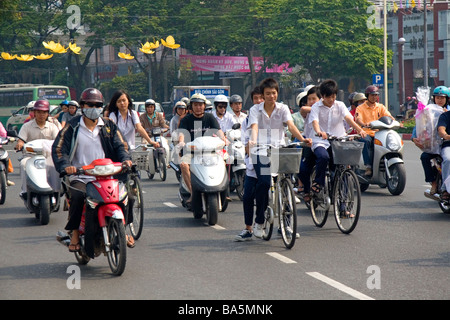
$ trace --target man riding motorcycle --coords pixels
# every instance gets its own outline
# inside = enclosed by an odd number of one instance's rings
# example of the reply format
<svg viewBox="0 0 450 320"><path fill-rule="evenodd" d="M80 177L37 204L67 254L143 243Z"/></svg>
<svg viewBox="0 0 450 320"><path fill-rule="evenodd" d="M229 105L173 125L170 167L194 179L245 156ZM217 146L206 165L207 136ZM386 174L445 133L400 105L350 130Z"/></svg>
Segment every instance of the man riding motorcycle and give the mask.
<svg viewBox="0 0 450 320"><path fill-rule="evenodd" d="M24 143L39 139L43 139L54 140L59 132L58 126L48 120L50 104L48 100L44 99L38 99L33 106L34 118L23 125L20 130L18 136L19 139L15 147L15 150L22 150ZM24 157L20 162L22 187L21 190L20 197L25 200L27 192L26 187L26 183L25 166L30 157Z"/></svg>
<svg viewBox="0 0 450 320"><path fill-rule="evenodd" d="M131 166L131 158L126 149L126 142L117 127L111 120L107 120L100 117L103 107L103 97L100 91L94 88L88 88L82 92L79 105L82 109L82 115L76 117L70 120L60 132L56 138L52 148L52 155L56 170L61 173L74 174L78 168L89 164L96 159L108 158L115 162L123 162L126 166ZM69 220L65 228L67 230L72 230L71 242L69 246L69 251L75 252L80 250L79 235L79 229L85 200L84 193L87 183L95 178L79 175L74 175L70 177L71 195L69 213ZM90 236L88 231L93 225L94 221L93 214L86 214L86 240ZM87 245L93 241L86 241L86 252L88 256L93 257L93 248ZM91 209L86 205L86 212Z"/></svg>
<svg viewBox="0 0 450 320"><path fill-rule="evenodd" d="M366 88L365 93L367 100L356 108L355 117L355 122L362 127L367 134L366 138L361 138L360 141L364 143L363 154L364 164L366 167L365 176L372 176L373 142L375 131L368 128L363 128L369 126L371 122L379 119L384 116L388 116L394 119L390 113L384 105L379 103L378 102L379 91L377 86L371 85Z"/></svg>

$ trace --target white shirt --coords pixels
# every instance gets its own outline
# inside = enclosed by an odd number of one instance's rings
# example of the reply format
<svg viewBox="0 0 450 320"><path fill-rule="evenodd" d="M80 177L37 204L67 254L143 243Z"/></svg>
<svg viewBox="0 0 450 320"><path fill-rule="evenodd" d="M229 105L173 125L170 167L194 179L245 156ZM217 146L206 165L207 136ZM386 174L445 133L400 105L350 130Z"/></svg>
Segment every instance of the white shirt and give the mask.
<svg viewBox="0 0 450 320"><path fill-rule="evenodd" d="M89 164L93 161L97 159L101 159L105 158L105 154L103 149L99 135L101 129L104 124L102 117L98 118L98 122L92 132L86 126L83 117L81 117L78 132L76 148L71 164L77 168L81 168L81 167ZM78 176L71 176L69 181L75 180L79 180L87 183L87 182L95 180L95 177L83 175Z"/></svg>
<svg viewBox="0 0 450 320"><path fill-rule="evenodd" d="M232 115L232 119L233 123L240 123L242 126L243 121L247 118L247 114L246 114L242 112L241 111L238 117L234 112L229 113Z"/></svg>
<svg viewBox="0 0 450 320"><path fill-rule="evenodd" d="M312 125L313 120L317 120L321 131L339 137L346 136L346 131L344 125L344 119L346 115L351 115L346 106L343 102L339 101L335 101L331 107L324 106L322 99L321 101L317 102L312 106L308 121ZM327 149L330 145L328 141L316 136L315 135L314 128L311 132L313 143L312 148L313 150L319 146L322 146Z"/></svg>
<svg viewBox="0 0 450 320"><path fill-rule="evenodd" d="M275 107L270 117L264 109L264 101L262 103L255 105L250 109L248 125L249 127L253 124L258 124L258 143L263 144L271 144L277 146L285 144L285 129L284 127L288 120L293 120L288 106L284 104L276 102Z"/></svg>
<svg viewBox="0 0 450 320"><path fill-rule="evenodd" d="M217 115L216 111L213 111L212 113L217 120L220 126L221 130L225 133L226 133L226 131L232 128L233 124L234 124L232 115L230 113L226 112L222 118L219 118Z"/></svg>
<svg viewBox="0 0 450 320"><path fill-rule="evenodd" d="M129 150L134 150L136 145L135 140L136 132L135 128L136 124L140 123L139 117L136 111L132 110L130 116L130 110L128 110L127 116L125 120L124 120L119 111L119 119L118 121L115 113L110 113L109 118L115 123L116 123L119 129L126 140L129 146Z"/></svg>

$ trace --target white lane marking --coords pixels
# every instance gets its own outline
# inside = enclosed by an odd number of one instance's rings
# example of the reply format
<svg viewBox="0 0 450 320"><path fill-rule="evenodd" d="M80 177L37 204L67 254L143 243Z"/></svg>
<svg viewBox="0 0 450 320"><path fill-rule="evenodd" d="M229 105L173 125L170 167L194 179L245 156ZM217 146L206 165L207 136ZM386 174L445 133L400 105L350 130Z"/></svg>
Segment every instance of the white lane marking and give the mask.
<svg viewBox="0 0 450 320"><path fill-rule="evenodd" d="M217 225L212 225L211 227L217 230L223 230L227 229L221 226L216 224Z"/></svg>
<svg viewBox="0 0 450 320"><path fill-rule="evenodd" d="M333 287L358 299L361 300L376 300L343 284L325 276L317 272L307 272L305 273L309 275Z"/></svg>
<svg viewBox="0 0 450 320"><path fill-rule="evenodd" d="M271 256L276 259L282 262L289 264L293 264L297 263L297 262L278 253L274 252L266 252L267 255Z"/></svg>
<svg viewBox="0 0 450 320"><path fill-rule="evenodd" d="M164 202L163 204L169 207L175 208L178 207L174 204L170 202Z"/></svg>

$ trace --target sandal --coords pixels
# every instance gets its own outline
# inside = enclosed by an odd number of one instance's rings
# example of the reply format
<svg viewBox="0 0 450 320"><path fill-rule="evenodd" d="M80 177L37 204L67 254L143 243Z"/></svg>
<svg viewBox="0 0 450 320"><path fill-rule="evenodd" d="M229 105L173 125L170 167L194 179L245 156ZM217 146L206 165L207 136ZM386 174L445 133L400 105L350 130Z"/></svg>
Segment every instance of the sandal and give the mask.
<svg viewBox="0 0 450 320"><path fill-rule="evenodd" d="M133 237L128 235L126 236L127 246L130 248L134 248L135 246L135 242Z"/></svg>
<svg viewBox="0 0 450 320"><path fill-rule="evenodd" d="M69 247L69 252L76 252L80 251L81 247L80 248L80 243L75 243L77 244L70 243L68 247Z"/></svg>
<svg viewBox="0 0 450 320"><path fill-rule="evenodd" d="M303 197L303 200L306 202L310 202L311 200L311 194L309 193L305 193Z"/></svg>
<svg viewBox="0 0 450 320"><path fill-rule="evenodd" d="M317 182L313 182L312 187L311 185L311 190L312 192L318 194L316 193L321 193L319 192L323 189L322 188Z"/></svg>

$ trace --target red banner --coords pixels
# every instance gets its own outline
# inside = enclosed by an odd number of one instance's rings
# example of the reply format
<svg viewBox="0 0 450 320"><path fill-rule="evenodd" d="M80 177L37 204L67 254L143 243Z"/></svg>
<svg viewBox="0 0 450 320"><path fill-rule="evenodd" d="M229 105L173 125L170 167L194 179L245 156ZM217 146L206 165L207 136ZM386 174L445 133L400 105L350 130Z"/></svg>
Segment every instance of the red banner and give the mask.
<svg viewBox="0 0 450 320"><path fill-rule="evenodd" d="M248 58L244 56L208 56L186 55L180 55L180 62L182 67L187 70L194 71L231 72L250 72ZM290 68L288 63L283 63L281 66L275 65L270 68L266 68L266 73L280 73L284 72L291 73L293 68ZM263 57L254 57L253 61L254 68L257 73L263 66L264 62Z"/></svg>

